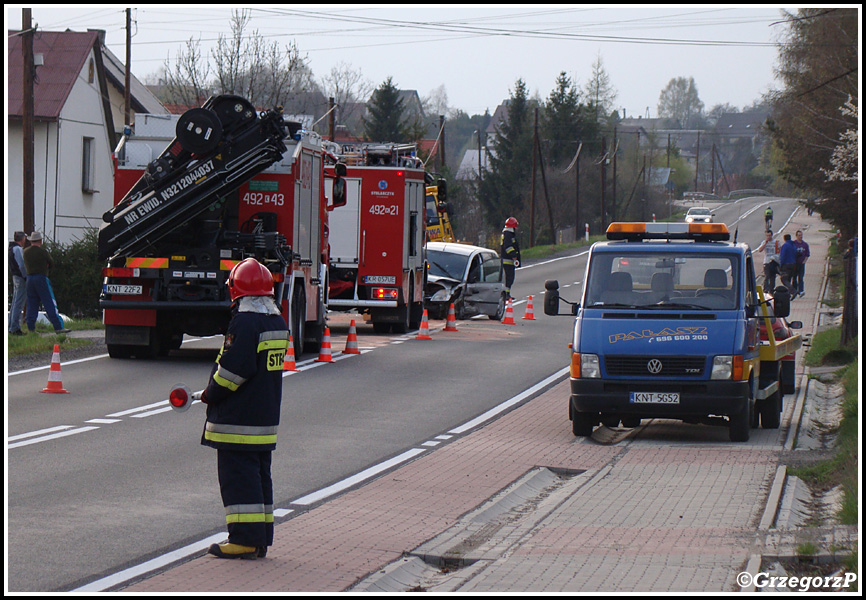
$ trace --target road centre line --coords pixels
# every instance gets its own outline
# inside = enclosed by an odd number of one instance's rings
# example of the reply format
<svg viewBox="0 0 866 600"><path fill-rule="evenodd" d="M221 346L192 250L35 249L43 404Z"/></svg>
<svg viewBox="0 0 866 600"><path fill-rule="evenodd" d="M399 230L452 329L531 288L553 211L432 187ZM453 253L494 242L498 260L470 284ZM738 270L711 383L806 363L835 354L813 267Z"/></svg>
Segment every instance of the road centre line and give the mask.
<svg viewBox="0 0 866 600"><path fill-rule="evenodd" d="M36 431L17 435L7 438L7 442L42 435L73 428L73 426L63 425L44 429Z"/></svg>
<svg viewBox="0 0 866 600"><path fill-rule="evenodd" d="M28 439L27 440L7 445L7 449L10 449L22 446L38 443L49 440L64 437L97 429L100 427L90 426L63 431L45 436L36 438Z"/></svg>

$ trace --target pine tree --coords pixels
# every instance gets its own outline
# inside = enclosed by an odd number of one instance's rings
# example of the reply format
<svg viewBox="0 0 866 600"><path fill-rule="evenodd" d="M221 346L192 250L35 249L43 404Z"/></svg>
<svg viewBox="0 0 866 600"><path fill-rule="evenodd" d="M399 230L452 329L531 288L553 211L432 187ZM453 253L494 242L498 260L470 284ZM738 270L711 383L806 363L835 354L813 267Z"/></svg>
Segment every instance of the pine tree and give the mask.
<svg viewBox="0 0 866 600"><path fill-rule="evenodd" d="M525 214L531 179L533 136L530 114L531 108L525 83L522 79L518 79L513 92L508 101L507 107L508 111L507 118L497 126L492 142L493 149L489 156L489 170L482 183L482 205L486 222L497 231L508 217L514 216L520 220Z"/></svg>
<svg viewBox="0 0 866 600"><path fill-rule="evenodd" d="M373 93L368 104L368 115L363 118L365 136L369 141L386 142L405 142L409 136L404 116L404 109L403 102L399 95L399 91L392 81L392 77L388 77Z"/></svg>

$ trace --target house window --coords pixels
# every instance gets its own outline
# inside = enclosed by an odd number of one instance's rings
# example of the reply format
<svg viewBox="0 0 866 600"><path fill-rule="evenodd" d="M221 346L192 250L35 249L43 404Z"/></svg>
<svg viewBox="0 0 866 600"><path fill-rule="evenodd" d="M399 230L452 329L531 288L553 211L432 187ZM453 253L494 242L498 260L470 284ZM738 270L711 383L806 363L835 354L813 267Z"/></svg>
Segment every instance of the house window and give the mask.
<svg viewBox="0 0 866 600"><path fill-rule="evenodd" d="M86 193L94 193L95 173L95 147L94 138L84 137L82 151L82 191Z"/></svg>

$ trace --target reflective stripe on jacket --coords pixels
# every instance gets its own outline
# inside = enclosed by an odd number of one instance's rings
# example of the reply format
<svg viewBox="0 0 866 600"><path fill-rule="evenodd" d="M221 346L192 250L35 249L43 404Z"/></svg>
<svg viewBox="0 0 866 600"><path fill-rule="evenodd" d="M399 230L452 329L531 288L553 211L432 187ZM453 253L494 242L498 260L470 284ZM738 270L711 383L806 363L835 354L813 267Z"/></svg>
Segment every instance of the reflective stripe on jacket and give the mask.
<svg viewBox="0 0 866 600"><path fill-rule="evenodd" d="M206 389L207 419L202 437L202 444L222 449L241 450L271 450L275 449L280 413L283 365L289 342L289 333L284 320L271 299L266 303L262 297L243 297L240 301L229 325L224 342Z"/></svg>

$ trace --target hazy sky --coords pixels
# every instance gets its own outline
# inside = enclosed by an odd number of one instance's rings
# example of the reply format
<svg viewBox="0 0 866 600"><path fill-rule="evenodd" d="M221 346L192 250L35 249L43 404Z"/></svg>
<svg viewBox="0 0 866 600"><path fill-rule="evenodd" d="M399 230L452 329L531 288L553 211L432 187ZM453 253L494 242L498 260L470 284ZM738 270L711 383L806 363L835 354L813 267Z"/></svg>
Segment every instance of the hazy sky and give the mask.
<svg viewBox="0 0 866 600"><path fill-rule="evenodd" d="M659 94L673 77L693 77L706 110L723 102L743 109L775 86L773 72L778 53L775 43L786 29L780 7L730 5L624 6L508 4L500 8L471 5L287 5L253 7L249 29L283 45L293 41L307 58L315 76L322 79L337 63L349 63L376 87L390 76L400 89L415 89L422 97L444 84L450 106L472 114L491 111L509 96L518 77L524 80L530 93L547 99L560 72L566 72L581 88L591 76L593 63L599 56L618 94L615 104L629 116L656 116ZM157 71L167 59L172 60L190 38L200 40L203 49L211 48L220 34L229 34L230 9L200 5L145 5L134 10L132 70L140 80ZM89 28L105 29L109 49L123 61L125 54L124 7L32 5L33 21L42 29L83 31ZM7 28L21 28L21 5L5 5Z"/></svg>

